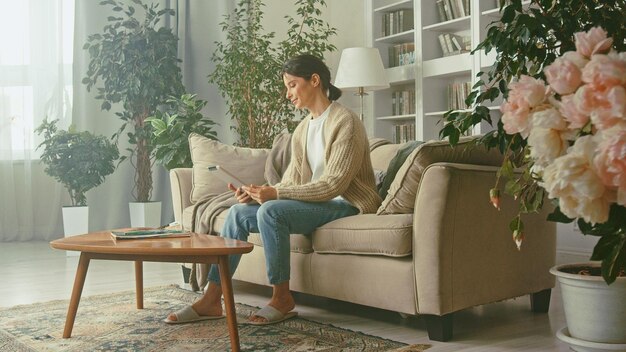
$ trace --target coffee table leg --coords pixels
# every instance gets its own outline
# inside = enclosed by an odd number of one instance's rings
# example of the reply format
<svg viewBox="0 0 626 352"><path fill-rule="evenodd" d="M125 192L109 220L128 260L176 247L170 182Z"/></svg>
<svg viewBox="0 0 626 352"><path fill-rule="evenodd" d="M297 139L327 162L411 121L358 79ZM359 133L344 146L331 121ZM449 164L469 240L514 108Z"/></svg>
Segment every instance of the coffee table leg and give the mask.
<svg viewBox="0 0 626 352"><path fill-rule="evenodd" d="M225 309L231 344L231 348L233 352L238 352L240 349L238 331L233 293L232 283L229 271L228 256L218 256L218 262L220 277L222 292L224 299Z"/></svg>
<svg viewBox="0 0 626 352"><path fill-rule="evenodd" d="M143 297L144 299L143 290L143 262L141 261L135 261L135 269L136 289L136 293L137 309L142 309L144 308L144 304Z"/></svg>
<svg viewBox="0 0 626 352"><path fill-rule="evenodd" d="M71 299L69 304L67 316L63 334L63 338L70 338L75 320L76 315L82 293L87 272L90 260L88 256L84 253L80 254L79 262L72 291Z"/></svg>

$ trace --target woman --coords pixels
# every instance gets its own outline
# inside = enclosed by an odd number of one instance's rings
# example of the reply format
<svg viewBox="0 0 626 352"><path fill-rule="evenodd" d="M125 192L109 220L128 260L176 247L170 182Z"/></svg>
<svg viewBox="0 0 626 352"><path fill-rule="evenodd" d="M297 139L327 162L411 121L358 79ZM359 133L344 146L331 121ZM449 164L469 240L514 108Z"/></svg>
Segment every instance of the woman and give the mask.
<svg viewBox="0 0 626 352"><path fill-rule="evenodd" d="M246 241L250 232L260 232L264 246L268 278L273 288L273 294L269 304L249 318L249 323L259 325L275 323L295 316L295 303L289 289L290 269L290 233L311 234L318 227L336 219L361 213L374 213L381 201L376 191L373 171L370 158L368 140L364 127L355 113L335 101L341 96L341 91L330 83L330 70L320 59L311 55L300 55L283 64L282 76L286 89L286 96L296 108L308 110L309 114L296 128L292 137L292 156L281 182L273 186L250 185L238 189L228 184L240 203L230 208L224 227L221 232L222 236ZM209 272L209 284L202 298L192 305L168 316L165 322L176 323L222 318L221 291L218 269L214 264ZM229 263L233 273L241 256L231 256Z"/></svg>

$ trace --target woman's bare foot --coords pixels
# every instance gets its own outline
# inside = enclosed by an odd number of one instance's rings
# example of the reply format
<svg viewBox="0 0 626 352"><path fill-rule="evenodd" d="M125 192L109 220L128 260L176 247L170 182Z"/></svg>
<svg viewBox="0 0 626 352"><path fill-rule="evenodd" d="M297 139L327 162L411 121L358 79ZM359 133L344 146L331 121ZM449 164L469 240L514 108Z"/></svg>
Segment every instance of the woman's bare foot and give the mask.
<svg viewBox="0 0 626 352"><path fill-rule="evenodd" d="M282 313L283 315L288 313L295 308L295 302L291 293L289 289L289 281L274 286L272 298L268 304ZM263 317L255 315L251 315L249 319L250 322L267 322L267 319Z"/></svg>
<svg viewBox="0 0 626 352"><path fill-rule="evenodd" d="M193 310L200 316L223 316L223 311L221 303L221 294L222 296L221 287L218 285L210 282L208 287L204 295L197 301L192 305ZM177 317L175 313L170 313L167 318L172 321L178 321Z"/></svg>

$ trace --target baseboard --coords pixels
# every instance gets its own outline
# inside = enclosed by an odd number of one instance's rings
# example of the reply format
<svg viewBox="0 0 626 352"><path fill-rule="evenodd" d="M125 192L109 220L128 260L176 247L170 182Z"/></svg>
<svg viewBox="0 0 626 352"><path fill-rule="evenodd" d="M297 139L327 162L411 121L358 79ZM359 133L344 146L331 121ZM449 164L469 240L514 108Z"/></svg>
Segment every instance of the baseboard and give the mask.
<svg viewBox="0 0 626 352"><path fill-rule="evenodd" d="M559 264L588 261L591 256L592 252L573 248L567 249L563 248L557 250L556 255L556 263Z"/></svg>

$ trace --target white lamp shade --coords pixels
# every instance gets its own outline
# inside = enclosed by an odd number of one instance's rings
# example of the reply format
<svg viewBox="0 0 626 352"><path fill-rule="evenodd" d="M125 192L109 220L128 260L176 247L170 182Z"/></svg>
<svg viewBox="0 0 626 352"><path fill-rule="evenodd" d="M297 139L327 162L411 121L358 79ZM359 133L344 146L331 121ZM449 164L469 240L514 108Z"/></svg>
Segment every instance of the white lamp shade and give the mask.
<svg viewBox="0 0 626 352"><path fill-rule="evenodd" d="M368 91L388 88L389 84L379 52L377 48L357 47L352 48L345 48L342 52L336 76L334 85L339 88L347 90L355 90L362 88Z"/></svg>

